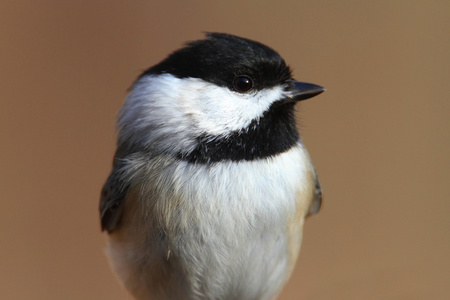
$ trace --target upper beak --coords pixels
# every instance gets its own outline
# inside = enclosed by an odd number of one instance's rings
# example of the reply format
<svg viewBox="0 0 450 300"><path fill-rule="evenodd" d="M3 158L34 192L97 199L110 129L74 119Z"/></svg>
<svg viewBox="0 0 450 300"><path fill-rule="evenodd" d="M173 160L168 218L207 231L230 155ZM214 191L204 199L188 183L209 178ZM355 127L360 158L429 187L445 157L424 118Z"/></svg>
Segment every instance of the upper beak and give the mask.
<svg viewBox="0 0 450 300"><path fill-rule="evenodd" d="M295 81L292 81L287 89L288 93L287 97L293 101L299 101L311 98L327 90L323 87L315 84Z"/></svg>

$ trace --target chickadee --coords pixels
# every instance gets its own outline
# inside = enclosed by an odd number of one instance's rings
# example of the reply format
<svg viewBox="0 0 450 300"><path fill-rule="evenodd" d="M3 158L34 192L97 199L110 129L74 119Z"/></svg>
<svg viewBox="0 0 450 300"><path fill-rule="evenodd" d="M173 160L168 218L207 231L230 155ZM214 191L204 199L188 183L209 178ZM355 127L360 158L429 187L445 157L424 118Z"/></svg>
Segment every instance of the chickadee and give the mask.
<svg viewBox="0 0 450 300"><path fill-rule="evenodd" d="M274 299L293 271L300 247L305 216L317 213L321 205L321 190L312 163L296 129L294 107L297 102L321 94L325 89L317 85L294 81L290 70L278 53L261 43L223 33L209 33L205 39L191 42L142 74L133 85L118 118L118 141L112 171L103 188L100 201L101 227L110 234L107 251L112 267L124 285L136 299Z"/></svg>

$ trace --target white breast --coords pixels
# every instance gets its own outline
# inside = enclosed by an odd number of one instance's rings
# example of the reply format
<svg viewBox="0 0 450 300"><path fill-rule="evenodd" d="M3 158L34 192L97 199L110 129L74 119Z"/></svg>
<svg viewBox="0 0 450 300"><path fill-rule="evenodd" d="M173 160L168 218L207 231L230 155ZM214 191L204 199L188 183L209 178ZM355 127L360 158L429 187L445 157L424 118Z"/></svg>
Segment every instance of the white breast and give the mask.
<svg viewBox="0 0 450 300"><path fill-rule="evenodd" d="M130 172L130 179L136 187L127 199L122 229L111 235L109 251L113 265L121 278L138 299L164 299L270 299L276 295L288 277L296 258L300 245L303 220L309 205L309 181L310 164L308 155L301 144L288 151L275 157L260 160L236 162L222 162L211 165L194 164L162 158L153 159L150 164L145 158L134 158Z"/></svg>

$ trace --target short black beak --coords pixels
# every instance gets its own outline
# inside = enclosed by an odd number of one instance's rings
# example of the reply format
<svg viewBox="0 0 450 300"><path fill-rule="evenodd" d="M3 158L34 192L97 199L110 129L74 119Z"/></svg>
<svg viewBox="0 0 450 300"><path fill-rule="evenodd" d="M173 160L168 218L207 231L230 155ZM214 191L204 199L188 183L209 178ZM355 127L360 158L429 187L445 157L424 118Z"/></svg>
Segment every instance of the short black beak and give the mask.
<svg viewBox="0 0 450 300"><path fill-rule="evenodd" d="M311 98L317 95L318 95L326 90L324 87L310 83L300 82L296 81L292 81L289 86L287 90L288 92L288 98L292 101L299 101Z"/></svg>

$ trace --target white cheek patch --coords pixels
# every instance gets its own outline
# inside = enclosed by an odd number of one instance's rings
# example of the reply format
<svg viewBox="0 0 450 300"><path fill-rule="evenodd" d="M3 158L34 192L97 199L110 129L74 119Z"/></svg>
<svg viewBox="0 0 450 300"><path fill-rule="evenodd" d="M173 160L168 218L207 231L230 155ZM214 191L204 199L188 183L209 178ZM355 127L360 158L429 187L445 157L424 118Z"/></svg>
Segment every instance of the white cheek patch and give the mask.
<svg viewBox="0 0 450 300"><path fill-rule="evenodd" d="M196 137L206 134L213 136L227 136L232 132L247 128L253 120L257 120L268 110L272 103L285 97L282 85L247 94L242 94L197 78L177 78L170 74L146 76L138 80L126 100L119 118L120 140L132 138L140 144L149 145L161 149L171 149L171 151L188 151L197 145Z"/></svg>
<svg viewBox="0 0 450 300"><path fill-rule="evenodd" d="M206 132L212 135L226 135L233 131L244 129L250 124L252 120L257 119L262 116L264 112L268 110L272 103L283 98L283 88L279 86L247 94L243 94L229 90L227 87L221 87L203 80L194 78L182 79L179 86L182 99L182 105L187 113L193 118L196 125L201 131Z"/></svg>

